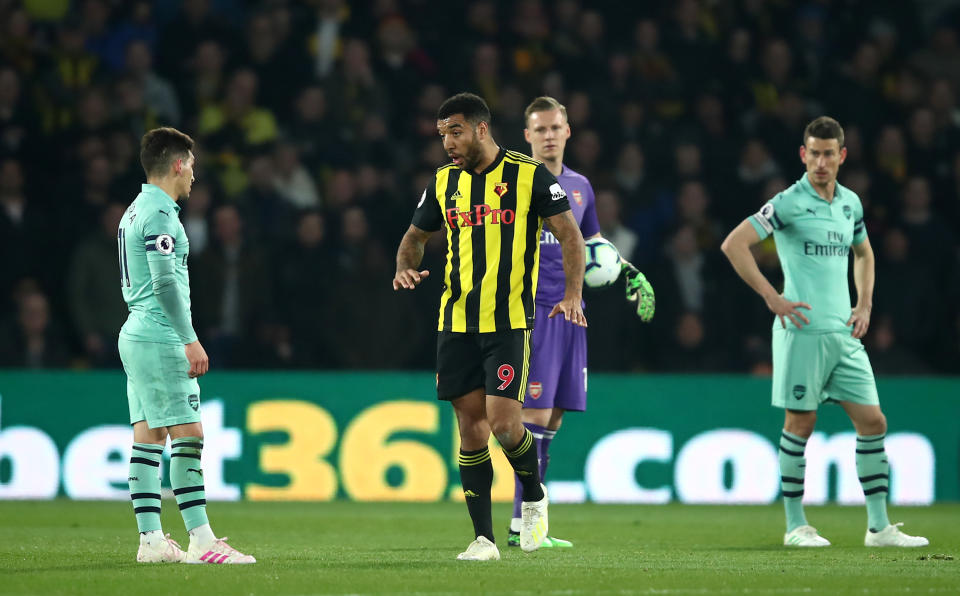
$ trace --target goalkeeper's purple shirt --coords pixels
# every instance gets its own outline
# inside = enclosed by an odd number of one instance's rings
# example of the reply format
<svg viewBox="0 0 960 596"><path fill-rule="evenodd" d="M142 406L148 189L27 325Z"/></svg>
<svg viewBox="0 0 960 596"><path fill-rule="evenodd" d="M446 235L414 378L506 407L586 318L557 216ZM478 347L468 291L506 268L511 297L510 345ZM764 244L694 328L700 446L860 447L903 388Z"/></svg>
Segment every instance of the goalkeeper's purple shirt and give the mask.
<svg viewBox="0 0 960 596"><path fill-rule="evenodd" d="M537 304L552 306L563 299L565 287L565 276L562 263L562 251L560 243L544 224L540 240L540 259L537 291L535 300ZM596 213L594 192L587 178L563 165L557 180L566 193L573 215L579 226L584 239L600 232Z"/></svg>

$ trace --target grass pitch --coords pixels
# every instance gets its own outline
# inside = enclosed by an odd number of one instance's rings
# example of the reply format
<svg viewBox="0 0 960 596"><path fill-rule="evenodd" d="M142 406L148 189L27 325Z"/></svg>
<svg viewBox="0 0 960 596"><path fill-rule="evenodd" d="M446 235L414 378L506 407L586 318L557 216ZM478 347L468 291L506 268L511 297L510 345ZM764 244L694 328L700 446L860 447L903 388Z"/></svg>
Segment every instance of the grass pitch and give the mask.
<svg viewBox="0 0 960 596"><path fill-rule="evenodd" d="M756 507L558 505L551 507L551 533L575 542L575 548L524 553L505 546L508 505L494 506L495 524L503 561L486 563L458 562L455 557L473 538L464 504L252 503L212 503L208 509L214 529L242 551L254 554L260 562L251 566L140 565L135 562L137 535L129 502L0 502L0 594L73 594L122 595L158 593L210 596L222 594L284 595L405 593L570 594L960 594L960 503L920 508L891 508L891 520L907 522L905 531L929 537L932 546L920 549L866 549L862 545L866 515L862 507L808 507L808 517L834 545L828 548L800 550L782 547L783 517L780 505ZM186 534L173 501L164 500L163 528L186 547Z"/></svg>

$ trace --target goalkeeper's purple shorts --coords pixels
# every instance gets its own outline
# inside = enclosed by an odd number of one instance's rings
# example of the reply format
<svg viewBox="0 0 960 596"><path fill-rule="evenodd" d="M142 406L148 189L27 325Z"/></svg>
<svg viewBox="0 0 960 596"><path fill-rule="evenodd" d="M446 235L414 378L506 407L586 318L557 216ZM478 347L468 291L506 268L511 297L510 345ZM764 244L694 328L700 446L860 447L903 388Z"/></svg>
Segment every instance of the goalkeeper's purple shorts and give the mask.
<svg viewBox="0 0 960 596"><path fill-rule="evenodd" d="M548 315L552 309L552 305L537 304L532 342L532 351L527 390L523 404L524 408L544 409L559 408L569 411L584 411L586 407L587 363L587 329L566 321L561 313L550 319Z"/></svg>

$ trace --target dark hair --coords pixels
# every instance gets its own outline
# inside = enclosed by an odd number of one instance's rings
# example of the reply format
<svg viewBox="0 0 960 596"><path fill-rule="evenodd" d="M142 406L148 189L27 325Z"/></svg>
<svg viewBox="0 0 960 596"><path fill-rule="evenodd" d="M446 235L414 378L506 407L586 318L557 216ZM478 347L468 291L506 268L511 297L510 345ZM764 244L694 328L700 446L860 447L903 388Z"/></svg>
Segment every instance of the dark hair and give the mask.
<svg viewBox="0 0 960 596"><path fill-rule="evenodd" d="M542 96L533 100L527 107L524 113L526 123L531 115L536 112L559 110L566 121L567 117L567 111L565 106L552 97L546 96Z"/></svg>
<svg viewBox="0 0 960 596"><path fill-rule="evenodd" d="M447 99L440 107L437 113L437 119L440 120L446 119L455 114L462 114L465 120L474 125L484 122L491 123L491 115L489 107L484 100L480 96L470 93L459 93Z"/></svg>
<svg viewBox="0 0 960 596"><path fill-rule="evenodd" d="M315 207L309 207L301 209L297 212L297 221L299 222L307 217L312 216L317 216L321 218L321 220L326 220L325 216L323 211Z"/></svg>
<svg viewBox="0 0 960 596"><path fill-rule="evenodd" d="M838 121L828 116L822 116L815 119L807 125L804 131L802 142L805 146L808 138L812 137L820 139L837 139L840 148L844 147L844 131Z"/></svg>
<svg viewBox="0 0 960 596"><path fill-rule="evenodd" d="M167 170L174 159L185 158L194 146L194 140L189 136L171 127L162 127L148 131L141 140L140 162L148 178L155 176L162 176L166 174Z"/></svg>

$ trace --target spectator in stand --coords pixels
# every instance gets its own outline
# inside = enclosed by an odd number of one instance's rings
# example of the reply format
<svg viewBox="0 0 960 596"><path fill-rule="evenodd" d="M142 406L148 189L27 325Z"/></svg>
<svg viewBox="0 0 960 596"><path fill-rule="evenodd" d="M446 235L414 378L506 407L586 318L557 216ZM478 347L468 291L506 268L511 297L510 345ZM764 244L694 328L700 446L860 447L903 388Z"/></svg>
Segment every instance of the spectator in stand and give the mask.
<svg viewBox="0 0 960 596"><path fill-rule="evenodd" d="M658 303L658 312L654 322L654 327L665 346L672 342L671 337L676 337L678 321L685 312L699 315L699 324L709 336L719 336L718 331L722 329L724 296L720 290L721 263L716 250L708 251L698 244L696 227L688 223L680 223L669 237L663 258L655 267L650 277L665 289L663 294L672 296L671 301Z"/></svg>
<svg viewBox="0 0 960 596"><path fill-rule="evenodd" d="M954 246L955 240L947 224L933 214L932 207L932 199L929 181L922 177L910 177L904 185L901 200L902 207L900 217L909 241L912 261L929 265L941 288L951 277L956 257L951 251L943 251L944 247Z"/></svg>
<svg viewBox="0 0 960 596"><path fill-rule="evenodd" d="M671 335L663 339L658 350L658 370L679 373L701 373L714 372L723 368L722 354L711 345L712 338L708 334L702 316L693 312L685 312L675 319Z"/></svg>
<svg viewBox="0 0 960 596"><path fill-rule="evenodd" d="M637 234L625 226L621 218L621 202L617 193L612 190L601 190L596 193L595 204L601 235L615 245L623 258L631 262L635 260L634 254L638 241Z"/></svg>
<svg viewBox="0 0 960 596"><path fill-rule="evenodd" d="M205 252L210 242L211 237L209 217L213 201L211 186L203 181L198 181L192 185L190 197L182 206L181 219L190 243L190 249L191 257L195 259Z"/></svg>
<svg viewBox="0 0 960 596"><path fill-rule="evenodd" d="M369 234L370 228L364 211L358 207L351 207L342 212L341 221L342 236L337 260L338 272L330 292L330 307L325 310L327 352L333 354L339 367L389 369L402 368L419 357L408 350L398 350L395 344L370 340L375 336L404 337L408 345L418 345L427 327L420 325L416 313L415 298L410 292L399 298L389 285L380 283L385 276L389 277L394 272L394 264L380 242Z"/></svg>
<svg viewBox="0 0 960 596"><path fill-rule="evenodd" d="M215 105L209 105L201 111L198 126L199 132L212 147L224 148L229 147L242 153L246 153L275 139L277 135L277 124L273 112L257 104L259 82L254 70L242 68L233 73L227 86L222 102Z"/></svg>
<svg viewBox="0 0 960 596"><path fill-rule="evenodd" d="M286 202L296 209L314 208L320 205L319 194L315 183L305 166L301 163L297 145L289 141L281 141L276 146L273 156L273 163L275 170L273 178L274 188Z"/></svg>
<svg viewBox="0 0 960 596"><path fill-rule="evenodd" d="M196 191L181 212L197 260L226 261L210 215L225 205L242 214L241 245L264 260L299 246L300 208L319 209L329 224L321 244L340 247L343 220L380 245L401 233L395 218L412 208L433 172L450 160L436 140L436 109L449 94L462 90L483 91L494 110L501 143L515 150L522 104L543 92L562 99L575 132L568 163L623 201L621 218L637 238L633 258L649 267L662 260L667 237L686 222L697 230L698 251L711 260L718 250L710 226L732 226L786 186L781 174L796 168L799 123L824 113L845 122L847 155L841 182L860 195L870 235L907 249L878 252L878 271L888 266L892 280L925 272L940 285L919 306L897 295L878 274L877 300L888 300L893 355L906 348L938 372L957 373L952 325L927 326L911 308L954 322L960 314L960 108L960 39L953 14L932 5L919 12L909 2L705 2L698 0L605 3L481 0L465 3L463 31L454 46L443 36L448 24L422 1L361 3L338 0L243 2L239 0L0 2L0 176L0 248L17 255L0 272L0 303L11 300L12 287L23 278L37 278L55 314L71 332L82 325L68 308L67 260L49 256L73 251L113 202L136 193L141 181L137 132L158 123L178 123L196 137ZM717 283L730 284L728 310L742 325L718 331L709 315L694 316L682 326L686 340L705 330L691 357L732 370L761 373L769 368L767 315L741 305L754 302L724 266ZM649 329L632 327L602 291L591 297L591 341L609 353L593 351L590 362L621 370L660 370ZM292 336L268 316L246 332L248 352L228 361L300 364ZM222 281L193 289L207 328L221 328L223 292ZM776 282L780 269L772 242L755 247L760 267ZM400 366L432 367L427 335ZM415 302L412 320L431 326L436 315ZM321 327L317 345L334 345L334 328ZM77 337L69 358L87 358L83 337ZM427 247L426 259L442 260L443 242ZM682 354L676 326L662 336ZM318 287L317 301L331 300L335 287ZM339 364L321 353L321 367Z"/></svg>
<svg viewBox="0 0 960 596"><path fill-rule="evenodd" d="M190 59L203 43L211 40L220 45L230 45L237 36L219 17L213 14L210 0L190 0L181 4L180 11L172 21L166 25L161 34L157 54L161 61L158 66L161 73L174 79L178 79L185 74L185 70L190 63Z"/></svg>
<svg viewBox="0 0 960 596"><path fill-rule="evenodd" d="M389 89L397 114L409 114L413 109L419 91L435 72L435 66L429 55L418 47L416 37L406 20L397 14L382 20L377 29L378 54L374 67L375 71L384 88ZM396 118L391 124L396 127L402 127L406 125L403 118ZM394 132L401 132L399 128Z"/></svg>
<svg viewBox="0 0 960 596"><path fill-rule="evenodd" d="M352 157L347 140L342 133L341 126L330 112L326 93L320 85L311 85L304 88L296 98L293 113L285 123L286 137L297 146L305 166L312 172L320 172L323 168L341 166L351 161Z"/></svg>
<svg viewBox="0 0 960 596"><path fill-rule="evenodd" d="M621 148L616 164L616 168L613 174L613 181L620 196L624 198L626 204L632 207L639 207L649 204L652 192L649 177L646 168L645 157L642 147L636 143L627 143Z"/></svg>
<svg viewBox="0 0 960 596"><path fill-rule="evenodd" d="M342 57L327 86L329 98L338 120L356 129L362 128L367 118L376 116L389 120L394 113L392 104L389 100L389 93L378 80L371 62L369 46L363 40L354 38L346 40L343 45Z"/></svg>
<svg viewBox="0 0 960 596"><path fill-rule="evenodd" d="M42 55L41 47L35 35L29 12L14 5L8 10L6 23L0 23L0 63L8 64L21 74L37 78Z"/></svg>
<svg viewBox="0 0 960 596"><path fill-rule="evenodd" d="M185 66L183 72L179 72L177 78L173 79L178 86L178 93L185 112L193 119L207 107L216 105L223 93L227 78L224 70L226 62L225 50L221 44L215 40L209 39L200 42Z"/></svg>
<svg viewBox="0 0 960 596"><path fill-rule="evenodd" d="M81 93L92 86L99 74L99 62L96 56L85 49L85 36L81 24L76 20L70 19L60 25L57 37L57 43L38 69L38 82L41 87L41 96L40 107L45 132L59 131L69 126L73 118L77 101Z"/></svg>
<svg viewBox="0 0 960 596"><path fill-rule="evenodd" d="M87 364L98 367L119 365L116 337L127 317L128 309L118 288L117 245L117 231L126 207L118 203L111 203L103 210L99 228L80 241L73 256L68 278L68 296L77 335L82 343Z"/></svg>
<svg viewBox="0 0 960 596"><path fill-rule="evenodd" d="M773 159L764 143L758 139L751 139L746 142L740 158L740 162L736 172L744 196L755 196L766 180L771 177L779 175L781 169Z"/></svg>
<svg viewBox="0 0 960 596"><path fill-rule="evenodd" d="M30 156L31 143L37 133L37 125L36 116L22 92L21 79L16 70L10 67L0 65L0 159L8 157L18 157L22 159Z"/></svg>
<svg viewBox="0 0 960 596"><path fill-rule="evenodd" d="M130 42L126 49L126 73L140 83L143 91L144 103L157 117L162 123L174 126L180 125L181 113L180 103L173 86L170 82L156 74L152 69L153 57L148 43L143 40L135 40Z"/></svg>
<svg viewBox="0 0 960 596"><path fill-rule="evenodd" d="M573 137L570 160L571 167L589 179L600 179L599 170L603 147L599 136L593 129L578 129L577 135Z"/></svg>
<svg viewBox="0 0 960 596"><path fill-rule="evenodd" d="M930 108L922 107L913 111L909 118L907 131L908 135L908 144L907 148L908 166L912 174L929 178L933 178L943 166L946 139L938 139L934 113Z"/></svg>
<svg viewBox="0 0 960 596"><path fill-rule="evenodd" d="M253 12L247 24L245 51L241 62L251 67L259 80L260 100L264 107L278 115L288 110L302 82L309 79L310 65L306 55L298 52L285 43L282 25L284 18L277 18L276 14L288 10L280 5L272 9Z"/></svg>
<svg viewBox="0 0 960 596"><path fill-rule="evenodd" d="M898 226L885 232L877 266L877 281L875 307L881 313L898 313L893 322L893 332L903 347L923 354L928 351L937 333L939 322L937 299L938 287L943 281L935 278L934 270L930 263L916 258L909 236ZM910 287L910 291L903 290Z"/></svg>
<svg viewBox="0 0 960 596"><path fill-rule="evenodd" d="M912 351L898 344L892 318L888 314L875 317L875 321L871 326L868 344L871 363L877 376L894 375L926 375L932 373L932 368L928 365Z"/></svg>
<svg viewBox="0 0 960 596"><path fill-rule="evenodd" d="M329 351L329 347L325 341L324 318L318 314L328 310L331 297L329 290L335 276L331 269L334 259L327 237L325 217L315 209L301 212L297 226L296 241L284 250L275 269L279 319L282 340L279 351L283 364L304 368L329 367L335 363L335 351Z"/></svg>
<svg viewBox="0 0 960 596"><path fill-rule="evenodd" d="M26 182L20 160L7 159L0 162L0 254L6 255L4 265L0 270L0 302L3 312L11 312L13 306L11 302L13 289L19 280L31 276L36 277L45 272L49 273L49 248L40 244L47 236L45 228L46 219L39 208L30 201L25 188ZM52 283L54 279L46 278L45 282Z"/></svg>
<svg viewBox="0 0 960 596"><path fill-rule="evenodd" d="M676 197L676 220L682 225L690 226L694 233L697 244L702 250L709 250L715 248L719 243L722 231L719 223L711 218L709 214L709 209L711 201L706 189L700 181L690 180L681 185Z"/></svg>
<svg viewBox="0 0 960 596"><path fill-rule="evenodd" d="M332 173L328 178L326 189L324 194L327 199L326 207L333 212L341 212L356 203L358 191L358 184L354 172L347 169L336 169Z"/></svg>
<svg viewBox="0 0 960 596"><path fill-rule="evenodd" d="M7 323L3 336L5 340L0 344L0 366L34 369L65 367L69 362L69 351L58 330L51 320L49 302L46 296L37 289L28 289L17 300L17 310L15 318Z"/></svg>
<svg viewBox="0 0 960 596"><path fill-rule="evenodd" d="M273 289L266 256L261 247L244 229L244 221L236 207L224 204L214 212L214 241L205 253L190 261L191 275L196 291L191 295L194 324L211 359L226 367L260 367L272 363L266 356L271 352L264 344L264 330L272 318L272 301Z"/></svg>
<svg viewBox="0 0 960 596"><path fill-rule="evenodd" d="M244 218L249 223L247 231L269 246L283 243L293 237L295 207L285 199L276 186L276 171L272 154L258 154L249 159L247 167L249 184L247 188L237 199L237 204L243 212Z"/></svg>

